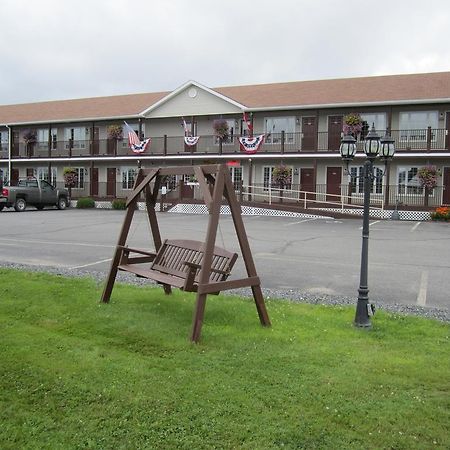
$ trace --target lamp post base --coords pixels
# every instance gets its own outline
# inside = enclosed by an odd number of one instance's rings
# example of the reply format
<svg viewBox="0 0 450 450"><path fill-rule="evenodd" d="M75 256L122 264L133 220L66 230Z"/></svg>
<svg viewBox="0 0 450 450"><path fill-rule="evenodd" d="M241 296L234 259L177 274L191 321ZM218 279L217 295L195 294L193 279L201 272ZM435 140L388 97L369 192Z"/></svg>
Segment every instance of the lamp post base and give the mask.
<svg viewBox="0 0 450 450"><path fill-rule="evenodd" d="M367 328L371 328L372 324L370 318L369 309L370 307L370 313L372 312L372 308L369 303L368 296L368 292L369 292L368 288L364 288L360 287L358 291L359 293L357 304L355 319L354 324L356 327Z"/></svg>

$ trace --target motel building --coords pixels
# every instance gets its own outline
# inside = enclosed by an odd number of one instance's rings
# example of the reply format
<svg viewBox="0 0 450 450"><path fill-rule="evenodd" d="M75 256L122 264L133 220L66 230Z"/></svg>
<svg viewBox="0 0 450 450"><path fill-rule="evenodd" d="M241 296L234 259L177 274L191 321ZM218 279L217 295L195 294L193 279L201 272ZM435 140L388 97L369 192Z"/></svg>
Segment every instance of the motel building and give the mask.
<svg viewBox="0 0 450 450"><path fill-rule="evenodd" d="M384 207L423 210L450 203L450 72L321 80L211 88L191 80L172 91L54 101L0 106L0 181L15 184L19 178L32 176L47 180L55 185L64 186L64 168L74 168L78 175L77 184L72 190L72 199L90 196L100 201L126 197L133 186L139 161L142 167L218 163L228 164L233 181L242 198L256 202L303 204L305 199L331 206L336 203L361 204L363 181L361 175L365 157L363 150L365 137L373 125L381 138L388 132L395 142L395 155L386 168L381 160L376 162L371 198ZM354 135L357 141L357 154L346 169L339 152L344 126L354 116L360 119L360 129ZM195 180L174 177L167 180L167 191L174 198L196 199ZM432 165L440 171L436 187L426 194L418 176L419 168ZM141 139L152 138L144 153L131 152L125 130L125 120ZM281 192L273 180L273 170L282 164L290 170L290 179ZM240 138L249 136L249 127L253 137L261 137L260 146L250 152L240 144ZM124 127L123 139L117 139L110 134L113 125ZM226 136L217 136L217 123L225 127ZM199 138L194 145L186 143L185 135Z"/></svg>

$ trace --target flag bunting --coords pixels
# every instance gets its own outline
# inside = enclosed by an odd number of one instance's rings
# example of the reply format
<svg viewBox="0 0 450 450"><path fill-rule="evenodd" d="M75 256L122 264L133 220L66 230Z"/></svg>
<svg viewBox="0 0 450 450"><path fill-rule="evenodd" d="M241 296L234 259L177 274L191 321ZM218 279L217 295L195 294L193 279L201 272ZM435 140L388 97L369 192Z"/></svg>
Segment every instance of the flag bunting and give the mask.
<svg viewBox="0 0 450 450"><path fill-rule="evenodd" d="M239 137L239 141L241 150L249 154L251 154L256 153L264 142L266 136L267 135L264 134L253 137Z"/></svg>
<svg viewBox="0 0 450 450"><path fill-rule="evenodd" d="M125 122L124 121L126 130L128 136L128 140L129 146L134 153L143 153L149 145L151 141L151 137L141 141L134 130Z"/></svg>

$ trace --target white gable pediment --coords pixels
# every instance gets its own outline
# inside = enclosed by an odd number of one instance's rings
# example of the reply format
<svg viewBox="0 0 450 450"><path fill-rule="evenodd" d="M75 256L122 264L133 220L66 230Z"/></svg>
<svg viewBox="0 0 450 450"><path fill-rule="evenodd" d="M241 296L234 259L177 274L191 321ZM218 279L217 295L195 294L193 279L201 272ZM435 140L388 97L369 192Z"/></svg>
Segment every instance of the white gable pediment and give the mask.
<svg viewBox="0 0 450 450"><path fill-rule="evenodd" d="M141 113L145 118L157 118L189 116L206 115L215 115L236 113L240 113L246 107L196 82L190 81L172 92L168 95Z"/></svg>

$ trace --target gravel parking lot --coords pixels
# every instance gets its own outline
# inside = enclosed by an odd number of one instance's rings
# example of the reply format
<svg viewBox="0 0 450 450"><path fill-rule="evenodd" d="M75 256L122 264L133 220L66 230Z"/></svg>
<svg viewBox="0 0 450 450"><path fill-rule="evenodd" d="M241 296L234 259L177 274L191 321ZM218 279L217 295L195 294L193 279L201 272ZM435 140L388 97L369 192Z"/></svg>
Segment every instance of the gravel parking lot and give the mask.
<svg viewBox="0 0 450 450"><path fill-rule="evenodd" d="M361 243L361 220L306 219L254 216L246 216L244 220L265 295L315 303L355 304L358 289ZM374 220L370 227L369 276L370 299L380 307L393 311L417 313L449 321L450 288L450 236L448 223L383 221ZM22 213L6 210L0 213L0 265L50 271L75 276L88 274L102 281L107 272L125 212L108 210L49 210L39 211L30 209ZM179 238L203 240L206 232L207 216L161 213L158 217L163 238ZM137 211L130 232L129 245L153 249L145 213ZM240 251L230 216L222 216L216 243L226 249ZM241 257L232 272L237 275L245 273ZM143 283L139 279L125 275L120 278L125 281Z"/></svg>

